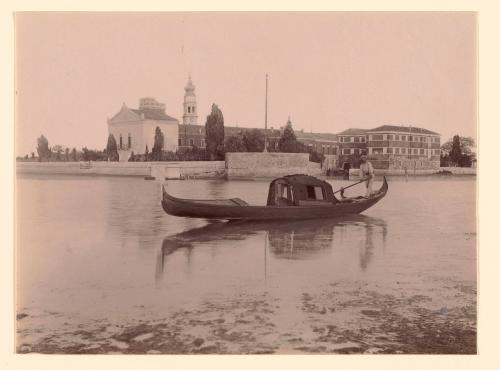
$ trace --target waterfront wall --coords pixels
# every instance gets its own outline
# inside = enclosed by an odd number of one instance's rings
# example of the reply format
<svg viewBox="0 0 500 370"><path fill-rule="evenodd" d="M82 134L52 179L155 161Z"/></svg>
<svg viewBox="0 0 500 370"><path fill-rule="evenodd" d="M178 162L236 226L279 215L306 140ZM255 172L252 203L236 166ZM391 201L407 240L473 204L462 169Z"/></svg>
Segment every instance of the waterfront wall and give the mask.
<svg viewBox="0 0 500 370"><path fill-rule="evenodd" d="M319 163L309 162L309 153L283 153L270 152L266 153L226 153L226 166L227 176L229 179L244 178L257 178L261 177L268 178L300 173L304 174L317 175L321 175L321 166Z"/></svg>
<svg viewBox="0 0 500 370"><path fill-rule="evenodd" d="M132 176L138 176L143 177L147 176L173 178L182 178L225 177L225 161L187 161L185 162L16 162L16 173L43 174L91 175Z"/></svg>
<svg viewBox="0 0 500 370"><path fill-rule="evenodd" d="M439 173L444 171L448 171L455 175L476 175L476 168L464 167L438 167L440 168L428 169L406 169L408 170L400 169L374 169L376 175L400 176L411 175L431 175ZM359 176L359 169L349 169L349 178L353 179L357 179Z"/></svg>

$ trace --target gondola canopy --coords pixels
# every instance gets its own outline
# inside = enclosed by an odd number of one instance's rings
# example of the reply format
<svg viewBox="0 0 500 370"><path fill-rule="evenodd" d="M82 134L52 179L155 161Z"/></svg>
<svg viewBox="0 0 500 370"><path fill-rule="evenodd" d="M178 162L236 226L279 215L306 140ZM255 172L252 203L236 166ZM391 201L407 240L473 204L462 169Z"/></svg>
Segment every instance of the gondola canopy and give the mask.
<svg viewBox="0 0 500 370"><path fill-rule="evenodd" d="M338 202L333 193L332 186L327 182L308 175L299 174L289 175L275 179L270 183L267 204L269 206L298 206L310 203L334 203Z"/></svg>

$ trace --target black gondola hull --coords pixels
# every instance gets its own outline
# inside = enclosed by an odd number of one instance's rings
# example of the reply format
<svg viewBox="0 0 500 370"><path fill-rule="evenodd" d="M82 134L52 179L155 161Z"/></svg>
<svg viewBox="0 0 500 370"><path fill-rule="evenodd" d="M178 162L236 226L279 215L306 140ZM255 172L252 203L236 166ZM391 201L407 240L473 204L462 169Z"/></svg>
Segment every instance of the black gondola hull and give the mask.
<svg viewBox="0 0 500 370"><path fill-rule="evenodd" d="M228 220L293 220L323 218L340 217L346 215L358 214L371 207L379 201L386 195L388 188L387 182L384 176L382 187L369 198L358 199L354 199L326 205L314 206L259 206L231 204L225 204L231 200L211 201L194 200L177 198L167 193L164 187L162 187L162 207L167 214L180 217Z"/></svg>

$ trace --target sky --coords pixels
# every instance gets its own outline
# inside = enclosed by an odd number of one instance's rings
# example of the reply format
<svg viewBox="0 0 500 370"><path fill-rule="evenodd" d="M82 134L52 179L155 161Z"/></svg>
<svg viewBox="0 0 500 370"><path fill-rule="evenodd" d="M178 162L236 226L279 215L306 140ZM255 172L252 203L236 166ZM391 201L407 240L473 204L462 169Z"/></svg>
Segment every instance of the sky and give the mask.
<svg viewBox="0 0 500 370"><path fill-rule="evenodd" d="M43 133L51 146L58 144L67 147L104 149L107 141L107 120L119 111L124 102L131 108L137 108L140 97L151 96L166 104L166 113L182 121L182 105L185 85L190 74L196 87L199 124L204 124L213 102L221 108L227 126L264 127L265 75L269 75L268 102L268 126L277 128L285 124L289 116L295 130L337 133L348 128L372 128L386 124L402 125L426 128L441 134L443 142L455 134L476 137L477 113L477 67L476 16L473 12L276 12L101 13L30 12L15 14L16 80L16 155L24 155L36 151L36 139Z"/></svg>

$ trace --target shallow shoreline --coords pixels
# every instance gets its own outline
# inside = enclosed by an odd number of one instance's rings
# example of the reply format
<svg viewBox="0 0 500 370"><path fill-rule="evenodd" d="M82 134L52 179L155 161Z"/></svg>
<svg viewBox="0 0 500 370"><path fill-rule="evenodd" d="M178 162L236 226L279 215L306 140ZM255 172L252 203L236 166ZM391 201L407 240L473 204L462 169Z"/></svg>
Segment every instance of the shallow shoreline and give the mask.
<svg viewBox="0 0 500 370"><path fill-rule="evenodd" d="M28 342L30 332L40 330L29 325L30 315L18 315L18 340L17 353L102 354L280 354L298 353L365 354L476 354L476 287L474 282L459 282L446 285L446 295L456 298L449 305L438 307L431 296L419 294L407 294L402 287L392 294L374 291L372 286L358 282L353 285L333 283L315 293L302 293L296 308L305 320L284 324L280 318L283 302L264 293L212 298L192 307L178 310L153 319L136 318L130 321L120 321L103 319L76 325L68 324L66 329L60 329L47 332L34 342Z"/></svg>

